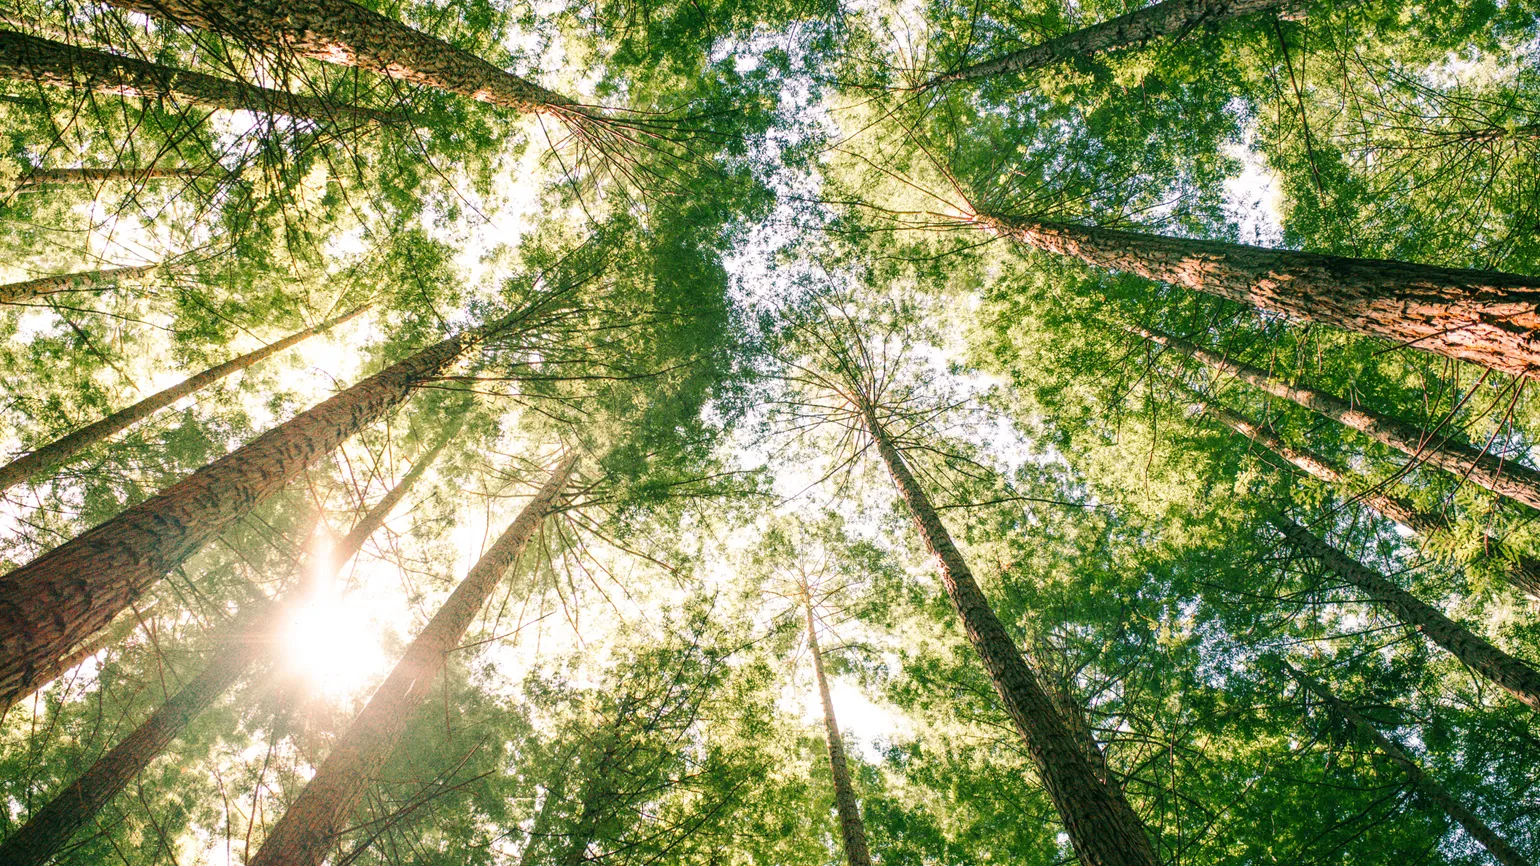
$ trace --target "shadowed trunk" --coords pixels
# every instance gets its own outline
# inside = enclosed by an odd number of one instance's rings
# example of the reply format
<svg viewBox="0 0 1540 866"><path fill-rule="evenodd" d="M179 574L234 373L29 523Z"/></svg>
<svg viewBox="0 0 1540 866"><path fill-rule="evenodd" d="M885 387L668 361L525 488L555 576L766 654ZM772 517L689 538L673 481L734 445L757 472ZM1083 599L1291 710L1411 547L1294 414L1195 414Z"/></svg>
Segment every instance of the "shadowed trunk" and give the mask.
<svg viewBox="0 0 1540 866"><path fill-rule="evenodd" d="M11 866L42 866L180 734L182 730L235 683L271 648L285 607L264 598L248 606L217 641L211 662L130 734L95 761L87 771L29 817L26 823L0 844L0 861ZM443 449L450 437L446 436L413 464L407 474L365 515L331 554L330 571L335 573L351 560Z"/></svg>
<svg viewBox="0 0 1540 866"><path fill-rule="evenodd" d="M188 26L217 32L260 48L363 69L393 78L524 112L571 114L576 107L574 101L508 72L472 54L348 0L311 0L302 4L278 0L106 0L110 5Z"/></svg>
<svg viewBox="0 0 1540 866"><path fill-rule="evenodd" d="M68 292L89 291L113 287L123 280L130 280L148 275L155 271L160 265L143 265L139 266L118 267L42 277L15 283L0 285L0 304L18 304L49 295Z"/></svg>
<svg viewBox="0 0 1540 866"><path fill-rule="evenodd" d="M927 88L951 82L974 80L1038 69L1109 51L1138 46L1157 38L1182 34L1202 24L1298 5L1296 0L1164 0L1134 11L959 70L934 77L923 86Z"/></svg>
<svg viewBox="0 0 1540 866"><path fill-rule="evenodd" d="M343 120L357 124L367 122L398 123L401 115L263 87L53 41L0 29L0 79L29 82L112 95L178 102L207 108L281 115L321 122Z"/></svg>
<svg viewBox="0 0 1540 866"><path fill-rule="evenodd" d="M828 754L835 792L835 800L840 822L843 845L850 866L872 866L864 825L850 778L840 733L816 635L816 625L810 595L805 586L803 589L809 645L822 704Z"/></svg>
<svg viewBox="0 0 1540 866"><path fill-rule="evenodd" d="M1076 259L1109 271L1132 273L1305 321L1319 322L1474 363L1519 376L1540 377L1540 278L1502 272L1449 268L1386 260L1364 259L1054 223L979 216L976 223L1030 247Z"/></svg>
<svg viewBox="0 0 1540 866"><path fill-rule="evenodd" d="M1384 576L1347 555L1287 517L1275 514L1267 519L1284 536L1289 546L1299 553L1319 560L1335 575L1356 587L1377 604L1387 609L1400 621L1457 657L1461 662L1533 709L1540 709L1540 673L1525 663L1507 654L1453 621L1433 607L1419 600Z"/></svg>
<svg viewBox="0 0 1540 866"><path fill-rule="evenodd" d="M1378 729L1350 705L1333 695L1325 685L1285 662L1285 669L1302 687L1313 694L1340 716L1351 723L1360 733L1370 739L1391 762L1403 771L1416 790L1428 800L1440 808L1486 849L1492 857L1504 866L1530 866L1529 862L1506 839L1457 799L1392 740Z"/></svg>
<svg viewBox="0 0 1540 866"><path fill-rule="evenodd" d="M937 560L943 583L972 643L1034 761L1037 771L1061 818L1078 858L1084 866L1156 866L1159 862L1142 824L1118 787L1105 783L1097 774L1094 760L1083 752L1079 739L1063 719L1051 698L988 603L931 502L879 422L873 406L863 400L857 407L925 542Z"/></svg>
<svg viewBox="0 0 1540 866"><path fill-rule="evenodd" d="M1191 356L1217 372L1233 376L1273 396L1288 400L1360 432L1380 443L1447 472L1461 476L1499 495L1540 510L1540 472L1523 465L1446 438L1435 438L1435 434L1403 421L1355 407L1348 402L1325 392L1289 383L1258 368L1234 361L1185 341L1155 331L1135 327L1128 330L1154 342Z"/></svg>
<svg viewBox="0 0 1540 866"><path fill-rule="evenodd" d="M1398 523L1420 536L1433 537L1450 532L1452 526L1443 516L1423 511L1400 498L1376 489L1353 492L1350 480L1346 474L1309 450L1290 447L1273 430L1222 407L1195 397L1203 411L1220 423L1271 451L1305 473L1327 484L1350 491L1352 496L1385 517ZM1530 555L1509 551L1500 539L1487 535L1486 542L1504 565L1506 578L1513 587L1534 598L1540 599L1540 561Z"/></svg>
<svg viewBox="0 0 1540 866"><path fill-rule="evenodd" d="M459 645L467 629L542 522L558 506L576 463L576 454L565 457L507 530L479 560L413 642L267 838L248 866L317 866L331 849L347 818L402 737L415 709L424 701L452 651Z"/></svg>
<svg viewBox="0 0 1540 866"><path fill-rule="evenodd" d="M434 379L481 342L517 327L540 308L542 301L480 328L457 335L412 355L271 430L147 500L0 578L0 703L21 692L71 648L88 639L155 582L352 435L391 411L423 384Z"/></svg>
<svg viewBox="0 0 1540 866"><path fill-rule="evenodd" d="M0 468L0 492L63 463L82 451L133 425L159 410L225 377L249 367L310 337L327 331L364 313L370 306L364 305L343 315L298 332L283 339L204 371L141 401L40 447Z"/></svg>

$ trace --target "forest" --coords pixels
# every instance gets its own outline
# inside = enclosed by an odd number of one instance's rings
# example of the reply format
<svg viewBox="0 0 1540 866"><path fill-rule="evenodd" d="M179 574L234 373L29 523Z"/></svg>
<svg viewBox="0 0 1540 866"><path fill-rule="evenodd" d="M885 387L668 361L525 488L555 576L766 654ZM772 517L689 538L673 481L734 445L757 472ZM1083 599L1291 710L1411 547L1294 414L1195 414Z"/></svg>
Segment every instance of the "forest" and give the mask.
<svg viewBox="0 0 1540 866"><path fill-rule="evenodd" d="M1531 866L1540 862L1540 443L1540 168L1540 0L0 0L0 864L683 866Z"/></svg>

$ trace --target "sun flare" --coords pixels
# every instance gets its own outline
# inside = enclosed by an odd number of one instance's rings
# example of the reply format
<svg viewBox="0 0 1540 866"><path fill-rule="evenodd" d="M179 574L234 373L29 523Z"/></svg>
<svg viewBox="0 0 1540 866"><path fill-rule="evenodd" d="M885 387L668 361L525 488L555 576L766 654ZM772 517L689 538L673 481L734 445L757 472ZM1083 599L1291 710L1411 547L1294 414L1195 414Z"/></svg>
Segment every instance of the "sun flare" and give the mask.
<svg viewBox="0 0 1540 866"><path fill-rule="evenodd" d="M360 605L330 586L317 589L301 606L290 613L285 624L282 641L284 662L290 673L303 679L313 692L331 699L342 698L355 693L389 665L373 624Z"/></svg>

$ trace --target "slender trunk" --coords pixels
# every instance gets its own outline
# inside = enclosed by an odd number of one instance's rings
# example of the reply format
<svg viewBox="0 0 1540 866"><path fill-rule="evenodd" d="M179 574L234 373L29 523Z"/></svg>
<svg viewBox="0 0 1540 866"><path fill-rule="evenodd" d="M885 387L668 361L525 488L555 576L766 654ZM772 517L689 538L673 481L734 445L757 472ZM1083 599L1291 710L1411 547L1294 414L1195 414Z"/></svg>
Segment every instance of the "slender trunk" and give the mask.
<svg viewBox="0 0 1540 866"><path fill-rule="evenodd" d="M1077 259L1103 269L1132 273L1306 321L1317 321L1518 375L1540 378L1540 278L1502 272L1449 268L1386 260L1364 259L1098 228L979 216L976 222L1027 246Z"/></svg>
<svg viewBox="0 0 1540 866"><path fill-rule="evenodd" d="M1163 0L1137 10L1022 49L1008 54L932 78L924 87L928 88L951 82L981 79L1048 67L1064 62L1109 51L1138 46L1157 38L1181 34L1199 25L1295 5L1295 0Z"/></svg>
<svg viewBox="0 0 1540 866"><path fill-rule="evenodd" d="M0 285L0 305L24 303L44 296L67 292L90 291L112 287L124 280L130 280L145 276L155 271L160 265L143 265L139 266L118 267L42 277L14 283Z"/></svg>
<svg viewBox="0 0 1540 866"><path fill-rule="evenodd" d="M194 27L218 32L262 48L367 70L389 77L524 112L572 113L574 101L508 72L476 56L348 0L311 0L301 4L272 0L106 0L110 5Z"/></svg>
<svg viewBox="0 0 1540 866"><path fill-rule="evenodd" d="M1129 330L1156 343L1190 355L1215 371L1233 376L1273 396L1291 401L1360 432L1380 443L1447 472L1461 476L1503 497L1540 509L1540 472L1523 465L1449 439L1435 439L1434 434L1406 422L1355 407L1347 401L1325 392L1289 383L1258 368L1236 362L1182 340L1155 331L1134 327Z"/></svg>
<svg viewBox="0 0 1540 866"><path fill-rule="evenodd" d="M1312 477L1339 488L1352 489L1347 475L1313 452L1289 446L1270 428L1207 401L1200 401L1200 405L1208 415L1236 432L1261 445ZM1385 517L1399 523L1421 537L1433 537L1450 532L1450 523L1442 516L1422 511L1399 497L1373 489L1354 493L1353 497ZM1529 596L1540 599L1540 560L1526 554L1507 551L1501 539L1486 535L1487 546L1495 551L1505 567L1505 575L1511 585Z"/></svg>
<svg viewBox="0 0 1540 866"><path fill-rule="evenodd" d="M11 866L42 866L109 801L194 720L251 668L269 650L284 607L265 598L244 610L218 642L211 662L129 735L95 761L88 770L35 813L0 845L0 861ZM332 553L331 571L339 571L359 550L448 442L447 436L418 460L391 491L371 508Z"/></svg>
<svg viewBox="0 0 1540 866"><path fill-rule="evenodd" d="M1076 736L1062 718L1033 670L1027 665L1013 639L996 616L929 499L880 424L871 405L863 400L858 407L883 459L932 554L937 558L942 580L969 637L1034 760L1041 779L1058 812L1080 861L1087 866L1155 866L1159 862L1141 823L1119 788L1101 781L1091 758L1084 753Z"/></svg>
<svg viewBox="0 0 1540 866"><path fill-rule="evenodd" d="M177 178L195 180L211 173L211 169L195 167L148 167L144 168L57 168L53 169L33 168L15 181L15 190L27 190L44 187L95 184L113 181L142 182L147 180ZM78 275L65 275L33 282L43 282L46 290L48 280L67 280ZM75 290L75 286L54 291ZM212 171L223 172L217 165ZM14 284L25 288L28 283ZM151 270L154 266L148 266L145 271ZM116 270L127 271L132 269L125 268ZM45 290L39 294L52 293ZM98 272L108 274L113 271Z"/></svg>
<svg viewBox="0 0 1540 866"><path fill-rule="evenodd" d="M327 331L364 313L369 307L365 304L341 316L295 333L283 339L209 369L108 416L40 447L0 468L0 492L63 463L82 451L135 424L157 411L234 373L243 370L308 338Z"/></svg>
<svg viewBox="0 0 1540 866"><path fill-rule="evenodd" d="M1325 685L1285 662L1284 667L1296 681L1371 740L1389 760L1403 771L1416 790L1441 809L1504 866L1530 866L1529 862L1502 836L1458 800L1399 746L1347 703L1333 695Z"/></svg>
<svg viewBox="0 0 1540 866"><path fill-rule="evenodd" d="M180 102L208 108L282 115L321 122L333 121L397 123L402 117L396 113L338 103L325 99L292 93L52 41L15 32L0 30L0 79L38 83L105 94Z"/></svg>
<svg viewBox="0 0 1540 866"><path fill-rule="evenodd" d="M1287 517L1275 514L1268 518L1297 552L1320 560L1332 573L1361 590L1373 601L1387 609L1400 621L1451 653L1467 666L1532 708L1540 711L1540 673L1522 661L1507 654L1453 621L1433 607L1419 600L1387 578L1350 557Z"/></svg>
<svg viewBox="0 0 1540 866"><path fill-rule="evenodd" d="M844 849L850 866L872 866L864 825L849 774L841 734L838 725L816 635L816 627L810 595L804 587L804 596L809 646L822 703L829 761L834 784L836 808L839 816Z"/></svg>
<svg viewBox="0 0 1540 866"><path fill-rule="evenodd" d="M343 441L393 409L423 383L433 379L479 343L521 324L534 306L505 316L489 325L450 338L410 356L260 436L149 499L0 578L0 703L28 687L40 672L101 628L144 590Z"/></svg>
<svg viewBox="0 0 1540 866"><path fill-rule="evenodd" d="M415 708L423 702L446 662L448 653L457 648L470 624L546 516L555 509L573 471L576 455L565 457L529 504L476 564L414 641L265 841L248 866L296 866L321 864L355 805L400 740Z"/></svg>

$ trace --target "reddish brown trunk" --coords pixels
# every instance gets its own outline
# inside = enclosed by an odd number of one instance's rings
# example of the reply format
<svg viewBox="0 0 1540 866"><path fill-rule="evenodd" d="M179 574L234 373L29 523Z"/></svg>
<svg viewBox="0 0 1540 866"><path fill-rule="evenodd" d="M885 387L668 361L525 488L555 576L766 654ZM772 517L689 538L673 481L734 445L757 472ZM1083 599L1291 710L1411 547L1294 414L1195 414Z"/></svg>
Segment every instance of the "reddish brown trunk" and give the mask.
<svg viewBox="0 0 1540 866"><path fill-rule="evenodd" d="M13 866L42 866L81 829L191 722L225 692L270 649L284 608L263 598L249 606L218 641L211 662L135 730L97 760L84 774L57 795L0 845L0 862ZM448 442L447 436L418 460L390 492L371 508L332 553L331 571L339 571L359 550Z"/></svg>
<svg viewBox="0 0 1540 866"><path fill-rule="evenodd" d="M1323 684L1285 662L1284 666L1294 679L1373 742L1386 757L1403 772L1418 792L1441 809L1504 866L1530 866L1529 862L1503 837L1456 798L1392 740L1384 734L1350 705L1338 698Z"/></svg>
<svg viewBox="0 0 1540 866"><path fill-rule="evenodd" d="M413 711L425 700L449 653L459 645L468 627L543 520L554 509L571 476L577 457L566 457L519 516L476 564L414 641L268 837L248 866L318 866L331 848L350 813L402 737Z"/></svg>
<svg viewBox="0 0 1540 866"><path fill-rule="evenodd" d="M1335 575L1356 587L1376 603L1390 611L1400 621L1457 657L1461 662L1533 709L1540 709L1540 673L1523 662L1505 653L1410 594L1384 576L1358 562L1283 515L1274 515L1268 518L1297 552L1319 560Z"/></svg>
<svg viewBox="0 0 1540 866"><path fill-rule="evenodd" d="M871 405L863 402L858 408L925 541L938 562L942 580L969 637L1029 751L1043 783L1060 816L1077 855L1084 866L1156 866L1159 862L1141 823L1119 788L1101 781L1092 758L1084 753L1077 737L1058 712L1035 671L1027 665L1015 643L993 611L928 498L880 424Z"/></svg>
<svg viewBox="0 0 1540 866"><path fill-rule="evenodd" d="M850 778L840 730L837 721L816 635L816 625L810 595L804 586L804 597L809 646L822 703L827 748L835 792L836 809L839 816L844 850L850 866L872 866L864 825Z"/></svg>
<svg viewBox="0 0 1540 866"><path fill-rule="evenodd" d="M0 285L0 304L19 304L49 295L68 292L89 291L113 287L121 281L144 277L157 269L157 265L120 267L42 277L15 283Z"/></svg>
<svg viewBox="0 0 1540 866"><path fill-rule="evenodd" d="M1163 0L1137 10L987 61L982 62L930 79L925 88L951 82L980 79L1038 69L1105 52L1139 46L1157 38L1181 34L1202 24L1298 5L1297 0Z"/></svg>
<svg viewBox="0 0 1540 866"><path fill-rule="evenodd" d="M1236 432L1261 445L1307 474L1333 486L1351 490L1348 476L1311 451L1290 447L1271 429L1214 404L1200 400L1199 404L1208 415ZM1353 492L1353 497L1387 518L1396 521L1419 536L1432 537L1451 531L1450 523L1441 516L1421 511L1401 498L1376 490ZM1498 538L1487 536L1487 544L1504 564L1505 575L1512 586L1530 596L1540 599L1540 561L1533 557L1508 551Z"/></svg>
<svg viewBox="0 0 1540 866"><path fill-rule="evenodd" d="M525 112L555 112L576 106L571 100L503 70L482 59L348 0L314 0L304 3L263 0L108 0L110 5L169 20L186 26L212 30L266 49L364 69L393 78Z"/></svg>
<svg viewBox="0 0 1540 866"><path fill-rule="evenodd" d="M281 115L317 121L399 122L399 115L253 85L104 52L87 49L9 31L0 31L0 79L36 83L113 95L186 103L212 109L238 110Z"/></svg>
<svg viewBox="0 0 1540 866"><path fill-rule="evenodd" d="M1435 439L1433 435L1415 426L1384 415L1357 408L1346 401L1324 392L1286 382L1258 368L1236 362L1182 340L1154 331L1135 327L1130 330L1156 343L1190 355L1215 371L1233 376L1271 395L1291 401L1363 433L1378 442L1452 474L1461 475L1492 492L1540 510L1540 472L1522 465L1448 439Z"/></svg>
<svg viewBox="0 0 1540 866"><path fill-rule="evenodd" d="M339 444L398 405L421 384L437 376L482 340L511 328L530 312L525 309L478 330L452 337L391 366L261 436L142 503L0 578L0 703L28 687L43 670L102 627L148 587Z"/></svg>
<svg viewBox="0 0 1540 866"><path fill-rule="evenodd" d="M979 224L1036 249L1075 258L1102 269L1132 273L1306 321L1316 321L1471 362L1515 375L1540 377L1540 278L1500 272L1449 268L1384 260L1363 259L1053 223L978 217Z"/></svg>
<svg viewBox="0 0 1540 866"><path fill-rule="evenodd" d="M133 425L159 410L225 377L249 367L310 337L327 331L362 314L370 307L365 305L336 318L298 332L269 345L211 368L126 408L42 446L22 457L0 467L0 492L61 464L85 449Z"/></svg>

